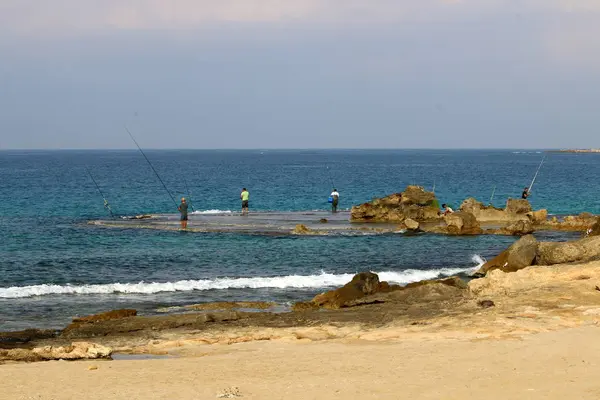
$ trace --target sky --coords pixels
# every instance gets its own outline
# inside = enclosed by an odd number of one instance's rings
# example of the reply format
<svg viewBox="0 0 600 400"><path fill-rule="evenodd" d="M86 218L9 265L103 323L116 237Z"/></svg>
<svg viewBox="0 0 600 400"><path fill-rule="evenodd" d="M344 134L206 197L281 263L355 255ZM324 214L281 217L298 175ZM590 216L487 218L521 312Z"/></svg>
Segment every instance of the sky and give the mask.
<svg viewBox="0 0 600 400"><path fill-rule="evenodd" d="M600 148L600 0L95 0L0 0L0 149L135 148L123 126L127 125L143 148Z"/></svg>

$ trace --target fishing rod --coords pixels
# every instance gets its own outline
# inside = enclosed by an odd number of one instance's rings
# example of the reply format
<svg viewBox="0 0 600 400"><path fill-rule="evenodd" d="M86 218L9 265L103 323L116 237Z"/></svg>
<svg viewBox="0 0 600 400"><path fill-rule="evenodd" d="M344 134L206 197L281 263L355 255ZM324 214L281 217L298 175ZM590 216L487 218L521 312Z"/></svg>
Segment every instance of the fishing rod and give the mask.
<svg viewBox="0 0 600 400"><path fill-rule="evenodd" d="M328 174L328 176L330 180L332 187L332 188L336 188L335 184L334 183L333 179L331 175L329 166L326 167Z"/></svg>
<svg viewBox="0 0 600 400"><path fill-rule="evenodd" d="M432 193L435 193L436 181L437 180L434 180L432 189Z"/></svg>
<svg viewBox="0 0 600 400"><path fill-rule="evenodd" d="M546 158L546 156L545 154L541 162L538 167L533 179L528 189L529 194L530 193L537 177L540 170Z"/></svg>
<svg viewBox="0 0 600 400"><path fill-rule="evenodd" d="M495 193L496 189L496 185L494 185L492 193L490 199L489 204L492 205L493 200Z"/></svg>
<svg viewBox="0 0 600 400"><path fill-rule="evenodd" d="M187 181L184 177L183 179L186 189L189 201L190 206L193 212L195 211L193 205L191 195Z"/></svg>
<svg viewBox="0 0 600 400"><path fill-rule="evenodd" d="M109 203L105 197L102 191L87 166L85 166L85 168L88 174L95 185L104 202L104 206L108 211L109 212L111 217L114 217L111 207Z"/></svg>
<svg viewBox="0 0 600 400"><path fill-rule="evenodd" d="M159 180L171 199L175 205L177 207L179 206L178 205L176 201L156 170L153 166L148 158L142 149L137 142L128 128L126 124L124 127L127 132L143 156L146 160L153 171Z"/></svg>

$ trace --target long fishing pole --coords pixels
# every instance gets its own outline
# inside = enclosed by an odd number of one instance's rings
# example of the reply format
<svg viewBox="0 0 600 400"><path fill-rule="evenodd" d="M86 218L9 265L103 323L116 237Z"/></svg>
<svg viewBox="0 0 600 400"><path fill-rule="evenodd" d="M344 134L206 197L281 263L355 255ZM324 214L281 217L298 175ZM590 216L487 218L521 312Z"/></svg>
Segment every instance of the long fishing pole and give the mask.
<svg viewBox="0 0 600 400"><path fill-rule="evenodd" d="M191 194L187 181L184 177L183 179L186 189L189 201L190 206L193 212L195 211L193 205Z"/></svg>
<svg viewBox="0 0 600 400"><path fill-rule="evenodd" d="M326 167L328 174L328 176L332 186L332 188L336 188L335 184L334 183L333 179L330 172L329 166Z"/></svg>
<svg viewBox="0 0 600 400"><path fill-rule="evenodd" d="M110 205L99 186L91 173L91 171L85 165L85 168L88 174L96 187L104 202L104 206L108 211L109 212L111 217L114 217L112 210Z"/></svg>
<svg viewBox="0 0 600 400"><path fill-rule="evenodd" d="M546 158L546 156L545 154L541 162L538 167L533 179L528 189L529 194L530 193L537 177L540 170Z"/></svg>
<svg viewBox="0 0 600 400"><path fill-rule="evenodd" d="M435 193L436 181L434 180L432 189L432 193Z"/></svg>
<svg viewBox="0 0 600 400"><path fill-rule="evenodd" d="M490 205L492 204L496 189L496 185L494 185L492 193L490 199L489 203Z"/></svg>
<svg viewBox="0 0 600 400"><path fill-rule="evenodd" d="M179 206L178 205L176 201L156 170L153 166L148 158L142 149L137 142L128 128L126 124L124 127L127 132L143 156L146 160L153 171L159 180L171 199L175 205L177 207Z"/></svg>

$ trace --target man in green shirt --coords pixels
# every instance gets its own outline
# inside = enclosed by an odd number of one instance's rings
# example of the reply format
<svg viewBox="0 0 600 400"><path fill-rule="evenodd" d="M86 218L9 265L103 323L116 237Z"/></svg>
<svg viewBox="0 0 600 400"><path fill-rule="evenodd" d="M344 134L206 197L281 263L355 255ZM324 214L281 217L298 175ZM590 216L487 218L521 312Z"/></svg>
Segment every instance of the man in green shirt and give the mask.
<svg viewBox="0 0 600 400"><path fill-rule="evenodd" d="M248 212L249 193L246 188L243 188L240 197L242 201L242 215L246 214L247 216Z"/></svg>
<svg viewBox="0 0 600 400"><path fill-rule="evenodd" d="M187 229L188 217L188 205L185 198L181 198L181 204L179 205L178 210L179 210L181 215L180 219L181 225L181 229Z"/></svg>

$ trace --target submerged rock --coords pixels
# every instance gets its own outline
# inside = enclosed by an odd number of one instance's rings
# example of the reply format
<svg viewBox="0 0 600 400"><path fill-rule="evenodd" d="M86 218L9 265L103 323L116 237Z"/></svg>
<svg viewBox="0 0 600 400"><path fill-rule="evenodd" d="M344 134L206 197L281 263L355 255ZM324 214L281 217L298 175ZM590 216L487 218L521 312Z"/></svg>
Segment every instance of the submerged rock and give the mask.
<svg viewBox="0 0 600 400"><path fill-rule="evenodd" d="M439 207L434 193L425 191L421 186L408 186L404 192L395 194L353 207L351 213L351 220L357 222L401 222L408 218L417 221L423 221L439 219Z"/></svg>

